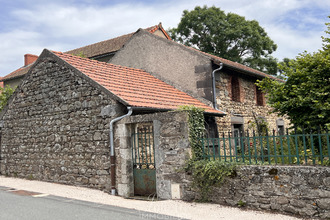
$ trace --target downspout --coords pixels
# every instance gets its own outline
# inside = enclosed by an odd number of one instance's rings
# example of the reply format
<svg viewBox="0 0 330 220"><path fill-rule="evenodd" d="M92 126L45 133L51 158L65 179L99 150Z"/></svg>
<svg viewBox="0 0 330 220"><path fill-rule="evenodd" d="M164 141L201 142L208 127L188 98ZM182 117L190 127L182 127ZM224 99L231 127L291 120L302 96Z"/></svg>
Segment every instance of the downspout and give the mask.
<svg viewBox="0 0 330 220"><path fill-rule="evenodd" d="M223 63L220 63L219 66L219 68L212 71L212 81L213 97L213 105L214 109L219 110L217 107L216 98L216 92L215 77L215 72L221 70L223 67Z"/></svg>
<svg viewBox="0 0 330 220"><path fill-rule="evenodd" d="M110 167L111 185L111 195L116 195L115 180L116 180L115 173L115 159L114 144L113 125L116 122L122 119L123 118L131 115L133 111L132 107L127 107L128 113L119 117L115 118L110 121Z"/></svg>

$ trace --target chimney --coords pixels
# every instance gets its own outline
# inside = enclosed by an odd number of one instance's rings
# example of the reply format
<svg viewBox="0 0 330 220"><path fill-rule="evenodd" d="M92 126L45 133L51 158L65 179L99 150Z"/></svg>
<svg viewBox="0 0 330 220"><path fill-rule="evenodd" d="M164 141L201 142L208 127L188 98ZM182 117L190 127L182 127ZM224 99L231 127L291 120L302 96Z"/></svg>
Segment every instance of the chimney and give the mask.
<svg viewBox="0 0 330 220"><path fill-rule="evenodd" d="M35 62L38 58L38 57L37 55L29 54L25 54L24 57L24 66L26 66L30 64Z"/></svg>

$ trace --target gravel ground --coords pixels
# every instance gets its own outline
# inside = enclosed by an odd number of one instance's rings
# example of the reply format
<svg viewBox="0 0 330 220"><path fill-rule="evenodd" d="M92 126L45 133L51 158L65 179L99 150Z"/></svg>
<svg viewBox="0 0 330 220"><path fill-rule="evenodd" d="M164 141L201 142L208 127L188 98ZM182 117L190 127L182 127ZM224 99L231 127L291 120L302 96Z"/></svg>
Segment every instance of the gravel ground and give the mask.
<svg viewBox="0 0 330 220"><path fill-rule="evenodd" d="M108 194L101 191L82 187L78 187L45 182L28 180L15 178L11 178L0 176L0 186L10 187L12 188L36 192L74 199L122 207L151 212L184 218L197 220L202 219L212 220L213 219L248 220L281 219L290 220L299 219L294 217L278 214L267 213L259 211L243 210L236 208L227 207L215 204L199 203L190 203L177 200L153 201L146 201L130 199L125 199L121 197ZM158 219L162 219L161 214Z"/></svg>

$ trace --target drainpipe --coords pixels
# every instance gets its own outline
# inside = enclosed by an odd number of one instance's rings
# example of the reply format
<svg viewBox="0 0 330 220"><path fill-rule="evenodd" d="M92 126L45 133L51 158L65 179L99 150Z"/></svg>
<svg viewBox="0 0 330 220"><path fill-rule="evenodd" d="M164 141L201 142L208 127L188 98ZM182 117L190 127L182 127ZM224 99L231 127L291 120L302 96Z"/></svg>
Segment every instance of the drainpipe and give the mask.
<svg viewBox="0 0 330 220"><path fill-rule="evenodd" d="M213 97L213 105L214 109L219 110L217 107L216 98L216 92L215 77L215 72L221 70L223 67L223 63L220 63L219 66L219 68L212 71L212 81Z"/></svg>
<svg viewBox="0 0 330 220"><path fill-rule="evenodd" d="M115 118L110 121L110 165L111 185L111 195L116 195L115 180L116 180L115 175L115 164L114 145L114 141L113 128L113 124L123 118L131 115L133 111L132 107L127 107L128 113L119 117Z"/></svg>

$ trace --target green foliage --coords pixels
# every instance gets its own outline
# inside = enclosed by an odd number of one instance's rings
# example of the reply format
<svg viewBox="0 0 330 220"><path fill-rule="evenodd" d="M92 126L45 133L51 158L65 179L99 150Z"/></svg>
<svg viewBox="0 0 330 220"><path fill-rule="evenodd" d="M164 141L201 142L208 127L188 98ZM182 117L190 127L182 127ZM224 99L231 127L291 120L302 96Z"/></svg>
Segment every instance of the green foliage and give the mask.
<svg viewBox="0 0 330 220"><path fill-rule="evenodd" d="M29 174L26 178L29 180L34 180L34 178L32 174Z"/></svg>
<svg viewBox="0 0 330 220"><path fill-rule="evenodd" d="M254 120L252 121L248 121L248 128L253 130L257 130L259 136L264 136L268 135L269 128L269 124L264 118L258 117L256 116L254 112L253 113L252 111Z"/></svg>
<svg viewBox="0 0 330 220"><path fill-rule="evenodd" d="M256 69L267 72L271 74L276 74L277 70L277 60L270 55L277 49L277 46L269 37L263 28L254 20L250 21L239 15L232 13L227 14L219 8L215 7L209 7L205 6L202 8L198 6L193 11L184 10L181 20L177 28L173 28L168 31L173 39L188 46L194 47L202 51L243 64Z"/></svg>
<svg viewBox="0 0 330 220"><path fill-rule="evenodd" d="M290 62L293 60L288 58L283 58L283 60L282 61L278 63L278 75L275 77L282 79L282 80L286 80L285 72L284 71L281 67L290 66Z"/></svg>
<svg viewBox="0 0 330 220"><path fill-rule="evenodd" d="M321 37L323 41L323 50L325 51L329 51L330 49L330 38L329 38L322 36ZM330 34L330 23L325 23L327 27L327 30L325 32L326 34ZM330 16L327 17L330 18Z"/></svg>
<svg viewBox="0 0 330 220"><path fill-rule="evenodd" d="M224 182L226 177L235 175L237 166L235 163L231 163L217 160L210 161L206 160L200 160L196 161L190 160L186 170L192 173L193 181L193 186L200 192L202 201L208 201L208 195L212 186L216 187L219 186Z"/></svg>
<svg viewBox="0 0 330 220"><path fill-rule="evenodd" d="M4 88L0 87L0 113L6 105L9 99L13 93L14 91L15 90L8 86L7 86Z"/></svg>
<svg viewBox="0 0 330 220"><path fill-rule="evenodd" d="M296 57L296 59L288 62L288 64L282 63L280 68L287 79L285 83L265 79L257 83L260 88L267 94L269 104L274 108L274 112L278 112L282 115L287 115L293 124L297 126L311 127L315 129L317 125L330 128L330 45L330 39L323 37L324 46L322 50L312 53L305 52ZM330 23L327 23L329 30ZM325 32L329 35L329 31Z"/></svg>
<svg viewBox="0 0 330 220"><path fill-rule="evenodd" d="M180 106L179 110L188 112L189 135L189 139L192 150L192 158L188 160L185 166L185 171L192 174L193 178L193 185L196 189L200 191L202 197L202 201L206 201L209 193L210 187L214 186L218 186L224 181L225 177L232 175L235 169L235 164L218 161L210 161L202 160L203 156L203 144L201 140L204 136L205 132L204 115L204 110L200 108L193 106Z"/></svg>
<svg viewBox="0 0 330 220"><path fill-rule="evenodd" d="M86 58L87 57L82 51L80 52L75 54L71 54L74 56L78 56L82 58Z"/></svg>
<svg viewBox="0 0 330 220"><path fill-rule="evenodd" d="M247 203L241 200L240 199L237 203L238 207L244 207L246 204Z"/></svg>
<svg viewBox="0 0 330 220"><path fill-rule="evenodd" d="M189 128L189 139L192 150L192 157L197 160L202 159L202 144L201 139L204 135L205 131L205 127L204 122L205 121L204 116L204 110L200 108L193 106L181 106L180 105L179 110L188 112L189 120L188 118Z"/></svg>

